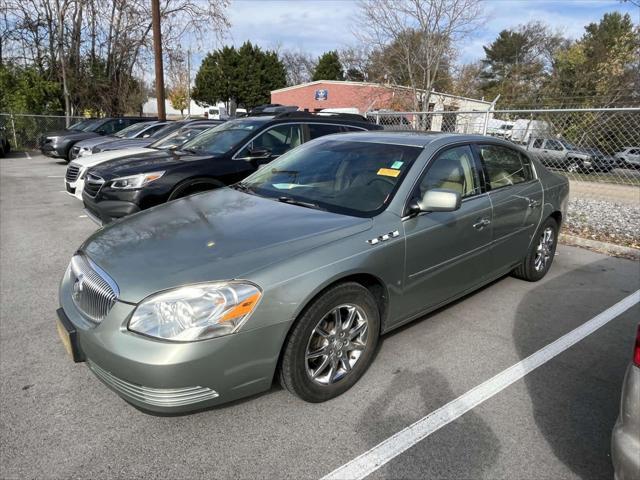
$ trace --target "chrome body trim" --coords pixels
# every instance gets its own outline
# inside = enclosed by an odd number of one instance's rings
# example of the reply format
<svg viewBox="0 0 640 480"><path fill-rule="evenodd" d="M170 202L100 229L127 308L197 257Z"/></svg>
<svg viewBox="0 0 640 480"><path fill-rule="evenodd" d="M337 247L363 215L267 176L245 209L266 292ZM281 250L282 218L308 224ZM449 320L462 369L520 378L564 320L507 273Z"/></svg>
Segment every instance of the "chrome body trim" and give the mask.
<svg viewBox="0 0 640 480"><path fill-rule="evenodd" d="M94 374L108 386L120 394L143 404L164 407L178 407L201 402L217 398L220 395L215 391L207 387L196 386L177 388L154 388L138 385L127 381L117 377L89 360L87 362L90 369Z"/></svg>

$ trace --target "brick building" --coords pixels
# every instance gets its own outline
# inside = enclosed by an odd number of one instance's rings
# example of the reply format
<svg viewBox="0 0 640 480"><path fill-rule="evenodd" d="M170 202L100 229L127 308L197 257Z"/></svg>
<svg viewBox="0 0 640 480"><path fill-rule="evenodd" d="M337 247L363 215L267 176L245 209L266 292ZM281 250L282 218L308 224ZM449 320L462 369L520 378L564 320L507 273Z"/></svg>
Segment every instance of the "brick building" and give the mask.
<svg viewBox="0 0 640 480"><path fill-rule="evenodd" d="M322 80L297 85L276 90L271 92L271 103L286 105L296 105L302 110L317 111L330 108L354 108L363 114L368 111L381 110L409 111L413 109L412 94L408 88L398 87L391 87L375 83L344 81L330 81ZM436 92L431 92L429 110L436 111L485 111L489 109L490 102Z"/></svg>

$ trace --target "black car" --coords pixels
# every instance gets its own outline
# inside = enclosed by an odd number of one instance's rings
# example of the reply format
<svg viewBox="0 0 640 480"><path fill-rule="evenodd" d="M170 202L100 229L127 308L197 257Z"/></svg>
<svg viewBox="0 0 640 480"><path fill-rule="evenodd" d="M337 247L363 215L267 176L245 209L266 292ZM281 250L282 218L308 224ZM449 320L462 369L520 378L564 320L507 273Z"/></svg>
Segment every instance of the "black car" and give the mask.
<svg viewBox="0 0 640 480"><path fill-rule="evenodd" d="M40 149L43 154L51 157L64 159L70 161L71 148L79 141L102 135L111 135L135 123L146 121L155 120L155 118L143 117L106 117L108 118L92 119L83 120L75 124L64 130L48 132L40 138Z"/></svg>
<svg viewBox="0 0 640 480"><path fill-rule="evenodd" d="M99 223L107 223L117 218L184 196L236 183L287 151L309 140L330 134L382 129L361 116L345 114L314 114L303 112L287 112L274 116L247 117L229 121L213 129L208 130L182 145L179 150L156 152L109 161L93 168L87 173L83 195L83 201L88 214Z"/></svg>

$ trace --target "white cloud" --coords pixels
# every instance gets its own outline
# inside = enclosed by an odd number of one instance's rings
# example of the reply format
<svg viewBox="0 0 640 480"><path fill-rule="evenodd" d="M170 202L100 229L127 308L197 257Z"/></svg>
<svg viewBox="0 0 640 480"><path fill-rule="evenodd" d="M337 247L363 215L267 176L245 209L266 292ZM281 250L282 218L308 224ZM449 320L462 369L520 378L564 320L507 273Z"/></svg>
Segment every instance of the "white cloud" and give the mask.
<svg viewBox="0 0 640 480"><path fill-rule="evenodd" d="M282 48L307 51L317 56L326 51L340 48L355 42L352 30L352 21L358 7L355 0L233 0L228 12L232 25L228 42L238 46L247 40L269 49ZM604 13L616 10L631 13L637 23L640 16L640 9L629 3L621 3L617 0L573 0L486 0L485 5L486 22L473 37L460 46L459 59L463 62L476 61L484 57L483 46L493 41L501 30L536 20L543 21L570 38L579 38L584 31L584 26L601 18ZM205 44L196 58L219 45Z"/></svg>

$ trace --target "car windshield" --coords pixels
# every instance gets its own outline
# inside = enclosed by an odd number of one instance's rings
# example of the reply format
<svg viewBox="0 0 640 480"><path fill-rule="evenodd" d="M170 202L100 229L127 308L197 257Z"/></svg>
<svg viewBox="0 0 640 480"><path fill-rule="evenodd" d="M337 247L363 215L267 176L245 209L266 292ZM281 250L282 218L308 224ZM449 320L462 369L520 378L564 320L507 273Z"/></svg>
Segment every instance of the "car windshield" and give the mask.
<svg viewBox="0 0 640 480"><path fill-rule="evenodd" d="M381 212L392 198L396 188L421 152L421 148L411 146L354 141L324 139L319 142L312 142L288 152L266 167L259 170L235 187L241 190L277 200L354 216L371 217Z"/></svg>
<svg viewBox="0 0 640 480"><path fill-rule="evenodd" d="M161 139L149 145L149 148L162 149L167 149L179 147L204 131L214 127L207 124L195 127L184 127L165 136Z"/></svg>
<svg viewBox="0 0 640 480"><path fill-rule="evenodd" d="M260 119L242 119L230 121L209 130L185 143L181 148L188 152L216 155L220 155L226 153L253 134L260 126L264 125L267 120L264 117Z"/></svg>
<svg viewBox="0 0 640 480"><path fill-rule="evenodd" d="M149 138L161 139L184 126L184 123L180 122L171 122L166 125L155 132Z"/></svg>
<svg viewBox="0 0 640 480"><path fill-rule="evenodd" d="M97 119L86 119L88 120L83 120L76 123L72 125L68 128L69 130L82 131L86 131L91 127L95 125L101 124L101 120Z"/></svg>
<svg viewBox="0 0 640 480"><path fill-rule="evenodd" d="M153 124L146 122L141 122L129 126L115 133L114 136L120 138L133 138L141 132Z"/></svg>

